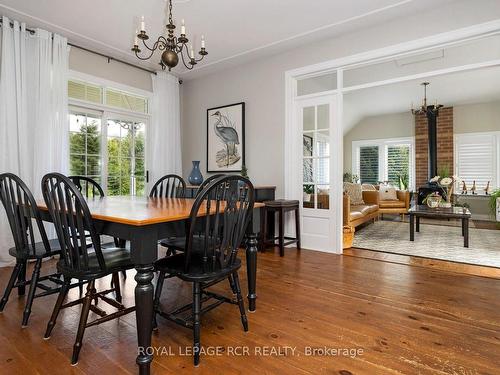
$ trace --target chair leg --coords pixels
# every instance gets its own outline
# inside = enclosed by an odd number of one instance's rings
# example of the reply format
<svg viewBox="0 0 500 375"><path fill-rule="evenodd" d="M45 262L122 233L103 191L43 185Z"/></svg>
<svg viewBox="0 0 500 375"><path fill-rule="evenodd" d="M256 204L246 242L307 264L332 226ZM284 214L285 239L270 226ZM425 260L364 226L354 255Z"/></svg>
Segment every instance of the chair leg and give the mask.
<svg viewBox="0 0 500 375"><path fill-rule="evenodd" d="M128 278L127 277L127 275L126 270L122 270L121 272L124 279Z"/></svg>
<svg viewBox="0 0 500 375"><path fill-rule="evenodd" d="M297 243L296 245L298 250L301 250L301 246L300 237L301 236L300 231L300 212L298 208L296 208L295 211L296 232L296 237Z"/></svg>
<svg viewBox="0 0 500 375"><path fill-rule="evenodd" d="M279 237L278 242L279 240L279 246L280 256L283 257L284 255L284 213L283 209L280 209L279 212Z"/></svg>
<svg viewBox="0 0 500 375"><path fill-rule="evenodd" d="M122 301L121 288L120 284L120 280L118 272L116 272L112 274L112 284L115 291L115 293L116 301L121 303Z"/></svg>
<svg viewBox="0 0 500 375"><path fill-rule="evenodd" d="M97 292L94 287L95 283L95 280L93 280L88 283L87 292L83 301L83 305L80 317L79 325L77 334L75 342L73 349L71 364L75 366L78 362L78 359L82 344L83 337L86 326L91 304L93 299L93 295Z"/></svg>
<svg viewBox="0 0 500 375"><path fill-rule="evenodd" d="M22 327L26 327L28 324L29 317L31 313L32 304L34 299L38 282L40 275L40 271L42 263L42 259L37 259L34 268L30 283L29 291L28 296L23 314Z"/></svg>
<svg viewBox="0 0 500 375"><path fill-rule="evenodd" d="M158 328L156 316L158 311L160 302L161 294L165 277L165 272L161 271L159 273L155 291L155 293L153 305L153 330L157 330Z"/></svg>
<svg viewBox="0 0 500 375"><path fill-rule="evenodd" d="M193 308L192 306L193 312L193 334L194 338L193 343L194 361L194 365L198 367L200 360L200 351L201 347L200 342L200 336L201 324L200 320L201 310L201 288L199 282L194 282L193 285Z"/></svg>
<svg viewBox="0 0 500 375"><path fill-rule="evenodd" d="M21 266L18 277L18 281L20 284L18 287L18 295L21 296L25 295L25 286L26 276L27 260L23 260L25 261L21 261Z"/></svg>
<svg viewBox="0 0 500 375"><path fill-rule="evenodd" d="M238 273L236 271L233 275L234 283L235 283L237 299L241 317L241 321L245 332L248 331L248 322L245 311L244 301L242 296L241 291Z"/></svg>
<svg viewBox="0 0 500 375"><path fill-rule="evenodd" d="M233 279L232 275L229 275L228 277L228 281L232 292L233 294L237 294L235 283Z"/></svg>
<svg viewBox="0 0 500 375"><path fill-rule="evenodd" d="M52 331L56 323L57 318L60 311L65 298L68 292L70 284L70 279L65 279L64 284L61 286L59 294L50 319L47 325L46 331L43 339L49 339Z"/></svg>
<svg viewBox="0 0 500 375"><path fill-rule="evenodd" d="M11 292L19 275L21 264L20 262L17 262L11 274L11 276L4 292L4 294L0 302L0 312L2 312L7 302Z"/></svg>

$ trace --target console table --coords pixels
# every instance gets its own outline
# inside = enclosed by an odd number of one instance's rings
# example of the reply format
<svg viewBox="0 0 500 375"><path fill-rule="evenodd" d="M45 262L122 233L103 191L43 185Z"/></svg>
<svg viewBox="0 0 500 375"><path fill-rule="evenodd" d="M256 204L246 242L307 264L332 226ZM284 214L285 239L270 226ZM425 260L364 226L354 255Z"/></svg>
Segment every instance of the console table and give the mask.
<svg viewBox="0 0 500 375"><path fill-rule="evenodd" d="M469 220L471 217L471 213L467 208L463 207L439 208L430 208L426 205L416 205L411 207L408 212L410 220L410 241L414 241L415 231L420 233L420 219L421 217L437 219L448 219L452 218L457 219L461 219L462 223L462 235L464 238L464 247L469 248Z"/></svg>

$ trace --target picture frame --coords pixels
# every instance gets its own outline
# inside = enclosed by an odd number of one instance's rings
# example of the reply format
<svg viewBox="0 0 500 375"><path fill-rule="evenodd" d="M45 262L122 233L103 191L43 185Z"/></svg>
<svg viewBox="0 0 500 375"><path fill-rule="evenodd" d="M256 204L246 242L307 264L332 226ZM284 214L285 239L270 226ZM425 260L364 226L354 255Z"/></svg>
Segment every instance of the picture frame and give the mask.
<svg viewBox="0 0 500 375"><path fill-rule="evenodd" d="M231 172L241 172L242 168L245 164L245 102L240 102L231 104L207 109L207 144L206 148L207 154L207 172L214 172L218 173Z"/></svg>

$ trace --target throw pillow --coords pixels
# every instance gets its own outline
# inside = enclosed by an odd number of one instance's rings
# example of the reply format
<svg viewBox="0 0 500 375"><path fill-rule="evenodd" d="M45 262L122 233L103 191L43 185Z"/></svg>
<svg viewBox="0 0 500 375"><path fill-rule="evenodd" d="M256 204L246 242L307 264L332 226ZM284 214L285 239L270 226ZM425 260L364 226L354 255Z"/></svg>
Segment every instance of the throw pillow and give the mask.
<svg viewBox="0 0 500 375"><path fill-rule="evenodd" d="M362 186L359 184L344 182L344 192L350 197L350 201L351 205L363 205L364 203L362 193Z"/></svg>
<svg viewBox="0 0 500 375"><path fill-rule="evenodd" d="M380 185L379 190L379 199L382 200L397 200L397 197L396 188L385 185Z"/></svg>

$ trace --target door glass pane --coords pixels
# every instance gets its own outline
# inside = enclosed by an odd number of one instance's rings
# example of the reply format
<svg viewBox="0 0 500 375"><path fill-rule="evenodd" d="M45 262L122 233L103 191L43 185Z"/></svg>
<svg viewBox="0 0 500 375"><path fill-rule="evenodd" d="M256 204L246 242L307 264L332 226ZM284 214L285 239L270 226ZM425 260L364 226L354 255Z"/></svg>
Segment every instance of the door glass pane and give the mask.
<svg viewBox="0 0 500 375"><path fill-rule="evenodd" d="M100 175L101 157L101 119L94 115L90 115L78 113L70 113L69 117L70 129L69 138L70 160L70 174L91 177L96 175Z"/></svg>
<svg viewBox="0 0 500 375"><path fill-rule="evenodd" d="M315 177L315 182L319 184L329 184L330 180L330 176L329 174L330 170L329 167L330 163L329 162L329 158L317 158L319 159L315 159L314 163Z"/></svg>
<svg viewBox="0 0 500 375"><path fill-rule="evenodd" d="M306 208L314 208L314 185L310 184L306 184L308 185L303 185L303 207Z"/></svg>
<svg viewBox="0 0 500 375"><path fill-rule="evenodd" d="M304 159L303 160L303 182L313 182L314 178L313 177L313 160L315 159L310 158L306 158Z"/></svg>
<svg viewBox="0 0 500 375"><path fill-rule="evenodd" d="M307 107L303 108L303 130L306 131L310 131L315 129L315 108L314 106L312 107Z"/></svg>
<svg viewBox="0 0 500 375"><path fill-rule="evenodd" d="M313 155L313 139L312 135L314 134L303 134L303 156L308 157L312 157Z"/></svg>
<svg viewBox="0 0 500 375"><path fill-rule="evenodd" d="M329 104L322 104L317 107L317 129L329 129L329 123L330 119L329 114Z"/></svg>
<svg viewBox="0 0 500 375"><path fill-rule="evenodd" d="M317 208L320 209L329 209L330 188L330 186L328 185L317 185Z"/></svg>
<svg viewBox="0 0 500 375"><path fill-rule="evenodd" d="M313 156L325 157L330 155L330 143L329 132L328 130L325 130L321 131L317 131L315 134L315 139L316 139L315 143L316 147L315 148L315 153L317 153Z"/></svg>

